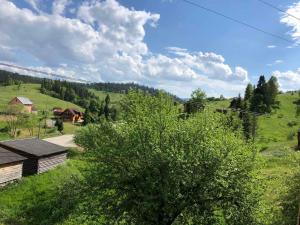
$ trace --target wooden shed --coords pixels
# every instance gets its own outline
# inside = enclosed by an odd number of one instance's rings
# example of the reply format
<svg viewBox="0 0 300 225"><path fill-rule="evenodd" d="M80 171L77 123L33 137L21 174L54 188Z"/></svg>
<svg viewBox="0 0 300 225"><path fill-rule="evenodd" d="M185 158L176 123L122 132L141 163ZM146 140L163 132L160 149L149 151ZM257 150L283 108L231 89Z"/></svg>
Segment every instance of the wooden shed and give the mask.
<svg viewBox="0 0 300 225"><path fill-rule="evenodd" d="M0 185L7 183L14 180L21 179L22 175L23 161L27 159L26 158L20 155L3 148L0 147Z"/></svg>
<svg viewBox="0 0 300 225"><path fill-rule="evenodd" d="M30 113L32 113L33 109L33 103L28 98L24 97L14 97L9 103L9 105L22 105L24 108L24 110ZM35 110L36 112L36 109Z"/></svg>
<svg viewBox="0 0 300 225"><path fill-rule="evenodd" d="M0 142L0 146L15 153L27 158L23 163L23 175L26 176L26 175L39 174L47 171L63 163L67 158L67 149L61 146L45 141L35 138L30 139L26 139L6 141Z"/></svg>

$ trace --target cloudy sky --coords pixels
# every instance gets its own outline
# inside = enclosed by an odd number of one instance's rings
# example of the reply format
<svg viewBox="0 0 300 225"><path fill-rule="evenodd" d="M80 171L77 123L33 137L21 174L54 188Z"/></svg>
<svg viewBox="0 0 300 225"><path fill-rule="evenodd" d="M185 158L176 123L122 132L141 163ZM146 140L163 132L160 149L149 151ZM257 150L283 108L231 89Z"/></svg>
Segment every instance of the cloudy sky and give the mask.
<svg viewBox="0 0 300 225"><path fill-rule="evenodd" d="M0 0L0 62L33 68L90 81L135 82L167 90L181 97L188 97L193 89L200 88L212 96L224 95L228 97L241 93L248 82L256 83L259 75L263 74L269 77L273 75L277 76L282 90L300 89L300 20L266 6L257 0L192 0L205 6L287 39L289 42L260 33L185 3L181 0L58 0ZM287 12L300 18L300 1L290 0L266 0Z"/></svg>

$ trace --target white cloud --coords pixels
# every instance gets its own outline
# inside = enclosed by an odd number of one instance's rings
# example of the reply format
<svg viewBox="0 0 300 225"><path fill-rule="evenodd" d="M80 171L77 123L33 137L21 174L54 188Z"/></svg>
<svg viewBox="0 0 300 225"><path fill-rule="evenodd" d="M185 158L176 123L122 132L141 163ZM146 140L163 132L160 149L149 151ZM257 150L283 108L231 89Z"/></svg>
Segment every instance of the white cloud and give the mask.
<svg viewBox="0 0 300 225"><path fill-rule="evenodd" d="M35 11L40 12L39 8L40 0L25 0Z"/></svg>
<svg viewBox="0 0 300 225"><path fill-rule="evenodd" d="M52 5L52 10L53 14L60 15L62 15L64 12L66 7L72 3L72 1L70 0L54 0L53 4Z"/></svg>
<svg viewBox="0 0 300 225"><path fill-rule="evenodd" d="M186 49L174 46L166 48L168 54L155 54L150 51L144 40L146 33L145 28L147 24L153 27L157 26L160 15L153 13L127 8L119 4L116 0L96 1L85 2L73 11L76 18L68 18L63 14L72 1L66 0L57 0L52 3L52 14L42 13L37 14L28 9L19 8L11 2L6 0L0 0L0 46L4 46L10 52L21 52L27 60L31 58L40 63L40 68L71 76L83 78L94 81L138 82L166 89L182 96L188 96L193 89L200 87L212 95L226 94L230 97L242 91L248 79L248 72L240 66L233 67L225 63L224 56L211 52L191 52ZM12 60L8 53L1 56L0 60ZM38 0L27 0L37 4Z"/></svg>
<svg viewBox="0 0 300 225"><path fill-rule="evenodd" d="M267 48L272 49L278 47L275 45L268 45Z"/></svg>
<svg viewBox="0 0 300 225"><path fill-rule="evenodd" d="M288 26L289 27L291 27L291 29L289 33L294 41L298 44L300 43L300 21L294 17L300 18L300 2L298 2L289 7L286 11L286 14L283 14L281 18L280 22ZM288 16L290 15L289 14L294 16L296 17Z"/></svg>
<svg viewBox="0 0 300 225"><path fill-rule="evenodd" d="M281 60L276 60L272 63L267 64L267 66L274 66L280 64L281 64L285 61Z"/></svg>
<svg viewBox="0 0 300 225"><path fill-rule="evenodd" d="M294 90L299 90L300 88L300 68L299 68L295 71L288 71L284 72L276 71L273 72L273 75L277 77L280 87L283 91Z"/></svg>

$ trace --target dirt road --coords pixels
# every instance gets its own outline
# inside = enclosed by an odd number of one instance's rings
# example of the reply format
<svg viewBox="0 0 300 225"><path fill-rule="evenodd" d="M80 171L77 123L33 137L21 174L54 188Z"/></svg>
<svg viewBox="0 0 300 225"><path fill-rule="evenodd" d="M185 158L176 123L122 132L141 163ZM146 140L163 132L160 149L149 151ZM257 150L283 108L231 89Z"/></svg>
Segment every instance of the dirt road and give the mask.
<svg viewBox="0 0 300 225"><path fill-rule="evenodd" d="M50 142L51 143L52 143L65 147L78 147L74 142L73 137L74 139L74 135L72 134L70 135L64 135L56 137L51 138L47 138L43 140Z"/></svg>

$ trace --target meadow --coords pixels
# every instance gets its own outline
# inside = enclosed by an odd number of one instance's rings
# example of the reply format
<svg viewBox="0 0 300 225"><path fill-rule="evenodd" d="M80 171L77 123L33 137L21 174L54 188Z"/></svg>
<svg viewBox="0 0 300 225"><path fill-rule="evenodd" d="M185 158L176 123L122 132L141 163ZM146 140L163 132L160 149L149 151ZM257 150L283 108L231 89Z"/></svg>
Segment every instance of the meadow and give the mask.
<svg viewBox="0 0 300 225"><path fill-rule="evenodd" d="M22 84L19 89L17 85L7 86L0 86L0 91L1 95L0 102L0 112L5 110L9 101L13 98L17 96L21 96L29 98L33 103L35 107L39 110L44 110L49 111L53 109L53 107L69 108L73 108L81 110L83 110L82 108L72 103L65 101L46 95L40 93L40 84Z"/></svg>
<svg viewBox="0 0 300 225"><path fill-rule="evenodd" d="M296 132L300 122L300 118L296 118L296 108L293 102L299 98L297 94L288 93L277 96L280 103L280 108L275 110L270 114L264 115L258 117L258 132L255 140L259 153L260 168L259 169L259 177L264 183L265 192L262 198L269 216L268 220L269 224L287 224L296 220L298 204L293 208L288 215L284 215L282 209L283 202L290 190L290 182L299 173L299 169L300 152L295 150L297 143ZM6 225L19 224L23 225L32 224L30 225L78 224L72 221L82 217L82 225L85 220L85 215L80 212L85 209L80 207L77 211L72 208L73 202L63 202L60 198L71 193L64 192L66 183L72 180L81 179L81 175L80 171L85 167L80 155L75 149L71 153L71 157L66 164L39 176L33 176L25 178L14 184L9 185L1 190L0 195L0 222ZM210 107L213 111L217 108L225 108L229 106L229 100L210 103ZM116 94L116 96L111 95L112 102L116 104L122 99L122 95ZM99 97L104 98L106 93L94 91ZM69 132L74 132L73 127L68 127ZM300 199L299 193L294 200ZM38 91L38 85L32 86L37 88ZM0 126L4 123L0 121ZM0 139L4 137L0 134ZM13 218L19 218L15 221ZM44 107L41 103L40 107ZM36 99L37 103L40 101ZM105 222L99 224L105 224Z"/></svg>

